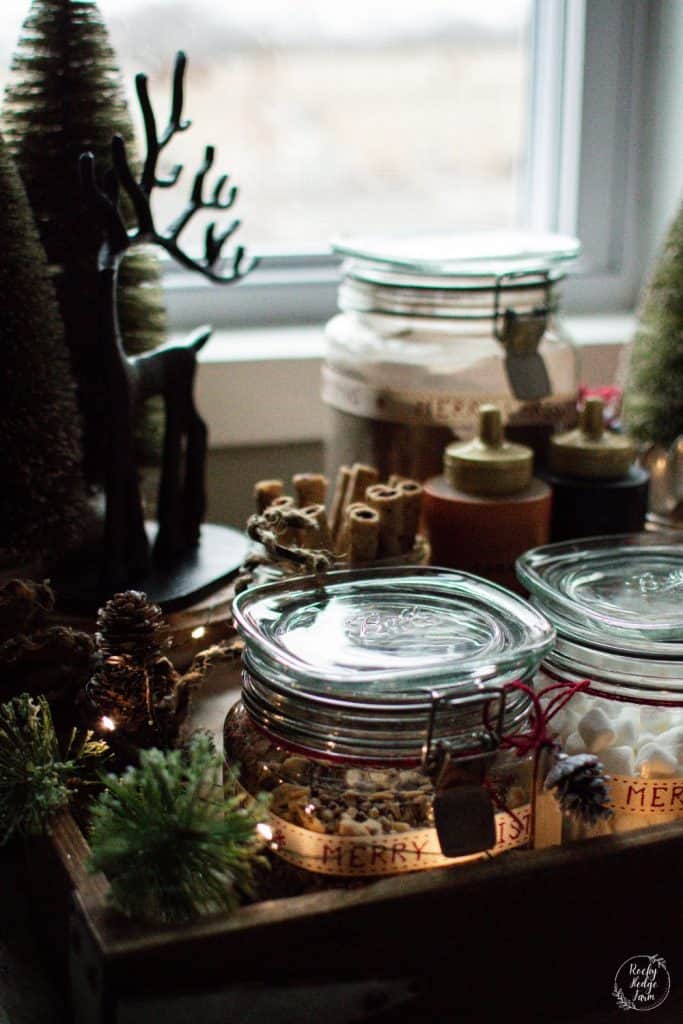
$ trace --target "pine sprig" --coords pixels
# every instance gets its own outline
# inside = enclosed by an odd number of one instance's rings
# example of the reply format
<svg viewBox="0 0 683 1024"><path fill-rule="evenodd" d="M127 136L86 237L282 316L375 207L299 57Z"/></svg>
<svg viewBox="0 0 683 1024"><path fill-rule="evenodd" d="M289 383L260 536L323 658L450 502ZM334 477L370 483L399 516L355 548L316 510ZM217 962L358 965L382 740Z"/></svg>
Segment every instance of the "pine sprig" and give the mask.
<svg viewBox="0 0 683 1024"><path fill-rule="evenodd" d="M141 752L139 768L129 768L122 777L107 776L104 789L93 809L90 869L103 872L110 882L110 904L128 916L155 923L175 923L218 911L233 911L245 897L254 895L254 866L263 861L256 828L265 808L260 800L247 809L239 796L224 793L220 786L221 761L207 736L198 736L188 750L164 752L154 749Z"/></svg>
<svg viewBox="0 0 683 1024"><path fill-rule="evenodd" d="M34 698L25 693L0 706L0 846L17 832L29 835L37 834L49 828L50 816L67 806L80 785L88 783L108 752L107 744L94 738L90 732L73 730L65 752L61 752L48 703L43 696Z"/></svg>

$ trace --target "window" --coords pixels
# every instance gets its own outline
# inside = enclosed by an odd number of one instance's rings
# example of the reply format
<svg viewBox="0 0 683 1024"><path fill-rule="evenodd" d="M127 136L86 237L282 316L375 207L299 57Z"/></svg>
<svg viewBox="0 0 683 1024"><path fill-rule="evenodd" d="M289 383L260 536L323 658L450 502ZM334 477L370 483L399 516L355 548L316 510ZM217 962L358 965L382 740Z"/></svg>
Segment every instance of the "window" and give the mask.
<svg viewBox="0 0 683 1024"><path fill-rule="evenodd" d="M217 145L216 169L228 171L242 190L236 211L244 223L238 239L265 256L257 272L235 288L212 287L172 266L167 273L171 318L182 327L206 318L235 324L323 321L335 307L336 263L326 250L329 236L341 232L476 228L522 224L580 234L586 254L567 297L586 310L632 306L638 275L634 237L640 60L647 0L426 0L400 5L388 0L237 0L225 6L208 0L99 0L130 91L136 70L149 73L152 99L161 121L168 110L169 72L176 48L189 53L185 109L195 125L175 140L168 159L186 163L185 179L159 197L170 216L182 202L182 191L207 141ZM0 10L1 66L6 67L27 6L26 0L6 0ZM199 223L186 241L199 238Z"/></svg>
<svg viewBox="0 0 683 1024"><path fill-rule="evenodd" d="M194 129L177 137L168 151L169 162L183 162L187 168L178 189L158 193L157 209L162 223L177 211L183 189L207 141L217 145L216 169L227 170L242 190L236 212L244 222L238 238L254 252L268 255L258 280L278 293L278 277L288 276L292 291L304 279L331 282L328 240L336 233L512 226L520 222L529 72L531 0L491 0L475 6L468 0L424 0L419 4L396 4L388 0L300 0L238 0L226 6L206 0L99 0L131 95L131 109L138 113L131 86L136 70L148 72L153 104L160 120L167 114L172 58L178 47L187 50L186 108ZM26 2L6 1L3 16L4 40L16 39ZM173 291L204 289L172 268L169 278ZM186 244L200 241L202 225L192 223L185 237ZM210 298L210 303L239 301L235 289Z"/></svg>

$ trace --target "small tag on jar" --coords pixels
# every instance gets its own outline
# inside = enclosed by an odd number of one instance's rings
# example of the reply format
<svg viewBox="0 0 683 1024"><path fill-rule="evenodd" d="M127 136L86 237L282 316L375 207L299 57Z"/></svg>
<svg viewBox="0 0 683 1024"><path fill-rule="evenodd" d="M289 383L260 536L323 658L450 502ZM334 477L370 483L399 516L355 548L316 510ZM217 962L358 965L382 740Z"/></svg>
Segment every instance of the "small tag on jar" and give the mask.
<svg viewBox="0 0 683 1024"><path fill-rule="evenodd" d="M551 395L551 385L544 358L538 353L527 355L508 354L505 358L505 366L511 390L517 399L525 402L539 400Z"/></svg>
<svg viewBox="0 0 683 1024"><path fill-rule="evenodd" d="M433 801L434 822L441 850L445 856L454 857L480 852L495 847L496 840L494 807L489 792L482 786L475 783L464 783L437 791Z"/></svg>
<svg viewBox="0 0 683 1024"><path fill-rule="evenodd" d="M511 310L506 310L503 331L501 339L506 351L505 364L509 385L516 399L525 402L535 401L548 397L553 391L545 362L538 349L546 328L547 317L545 312L520 315Z"/></svg>

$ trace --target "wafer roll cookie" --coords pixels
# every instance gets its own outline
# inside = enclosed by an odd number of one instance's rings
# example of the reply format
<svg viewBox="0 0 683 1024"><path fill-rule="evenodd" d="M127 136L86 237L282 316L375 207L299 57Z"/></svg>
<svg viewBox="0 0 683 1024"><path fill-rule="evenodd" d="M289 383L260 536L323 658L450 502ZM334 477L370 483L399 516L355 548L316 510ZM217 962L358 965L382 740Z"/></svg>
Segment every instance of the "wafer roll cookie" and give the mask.
<svg viewBox="0 0 683 1024"><path fill-rule="evenodd" d="M282 480L262 480L257 482L254 486L254 496L257 513L260 514L277 498L283 495L284 485Z"/></svg>
<svg viewBox="0 0 683 1024"><path fill-rule="evenodd" d="M344 512L344 518L340 528L338 536L336 540L336 551L348 557L349 549L349 517L352 511L368 507L364 502L355 502L348 506Z"/></svg>
<svg viewBox="0 0 683 1024"><path fill-rule="evenodd" d="M293 476L292 481L295 492L297 504L300 508L311 505L324 504L326 497L328 483L326 477L321 474L307 473L309 474L297 474Z"/></svg>
<svg viewBox="0 0 683 1024"><path fill-rule="evenodd" d="M377 482L379 477L378 472L373 466L356 463L351 467L351 478L349 484L346 503L347 507L351 504L357 502L364 502L367 488Z"/></svg>
<svg viewBox="0 0 683 1024"><path fill-rule="evenodd" d="M318 530L310 529L301 531L300 542L303 546L315 549L333 550L333 542L328 522L325 508L323 504L311 504L299 510L304 514L314 519L318 525Z"/></svg>
<svg viewBox="0 0 683 1024"><path fill-rule="evenodd" d="M379 540L380 518L376 511L367 506L356 504L348 510L348 522L349 561L352 566L372 562L376 559Z"/></svg>
<svg viewBox="0 0 683 1024"><path fill-rule="evenodd" d="M400 554L401 550L400 538L402 522L402 511L403 499L401 494L397 488L391 488L382 484L376 484L367 488L366 495L367 504L378 512L380 520L379 544L378 553L379 557L387 557Z"/></svg>
<svg viewBox="0 0 683 1024"><path fill-rule="evenodd" d="M329 520L333 541L337 542L343 523L343 515L348 487L351 475L350 467L343 465L338 470L334 494L332 502Z"/></svg>
<svg viewBox="0 0 683 1024"><path fill-rule="evenodd" d="M295 507L294 497L282 494L273 499L268 507L284 509L287 508L291 508Z"/></svg>
<svg viewBox="0 0 683 1024"><path fill-rule="evenodd" d="M423 487L415 481L405 479L395 486L402 498L402 518L400 532L401 551L405 553L413 549L419 524L422 503Z"/></svg>
<svg viewBox="0 0 683 1024"><path fill-rule="evenodd" d="M295 503L293 497L286 495L281 495L273 500L268 507L270 509L280 509L282 510L295 508ZM293 544L297 541L297 531L292 528L287 528L277 534L278 543L285 546Z"/></svg>

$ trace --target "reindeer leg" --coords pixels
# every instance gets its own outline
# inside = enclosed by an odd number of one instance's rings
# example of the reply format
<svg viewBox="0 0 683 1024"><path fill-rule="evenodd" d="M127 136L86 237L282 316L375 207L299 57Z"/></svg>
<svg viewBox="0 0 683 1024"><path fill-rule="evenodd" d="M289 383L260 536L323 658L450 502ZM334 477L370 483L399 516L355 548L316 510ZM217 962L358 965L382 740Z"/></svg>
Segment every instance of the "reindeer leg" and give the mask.
<svg viewBox="0 0 683 1024"><path fill-rule="evenodd" d="M123 477L120 453L112 435L112 442L109 453L105 487L105 500L106 506L99 586L102 591L110 591L125 587L127 583L125 551L125 531L124 526L126 518Z"/></svg>
<svg viewBox="0 0 683 1024"><path fill-rule="evenodd" d="M187 438L185 475L183 499L183 532L185 543L188 548L196 547L200 540L200 529L206 513L206 464L208 433L205 422L200 416L194 403L193 396L195 362L192 374L188 382L187 405L188 409L187 420Z"/></svg>
<svg viewBox="0 0 683 1024"><path fill-rule="evenodd" d="M188 431L186 461L186 476L184 494L184 514L183 531L186 545L193 548L200 542L200 529L206 513L206 485L205 478L207 443L208 434L205 422L194 409Z"/></svg>
<svg viewBox="0 0 683 1024"><path fill-rule="evenodd" d="M149 569L150 558L149 543L145 528L143 502L141 496L137 467L134 461L129 468L126 481L126 499L127 539L126 562L131 580L143 577Z"/></svg>
<svg viewBox="0 0 683 1024"><path fill-rule="evenodd" d="M133 428L134 378L121 349L116 304L116 289L118 261L114 260L99 273L99 329L98 342L103 352L103 368L108 402L104 406L109 439L105 484L106 511L100 569L100 588L107 591L130 585L132 574L139 574L148 565L148 551L134 453Z"/></svg>
<svg viewBox="0 0 683 1024"><path fill-rule="evenodd" d="M180 469L182 450L182 433L181 412L178 401L177 387L168 389L164 396L166 420L161 475L158 498L158 531L154 547L155 557L163 561L183 551L181 524L181 482Z"/></svg>

